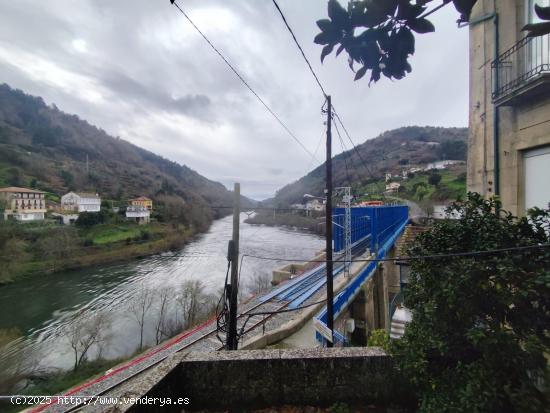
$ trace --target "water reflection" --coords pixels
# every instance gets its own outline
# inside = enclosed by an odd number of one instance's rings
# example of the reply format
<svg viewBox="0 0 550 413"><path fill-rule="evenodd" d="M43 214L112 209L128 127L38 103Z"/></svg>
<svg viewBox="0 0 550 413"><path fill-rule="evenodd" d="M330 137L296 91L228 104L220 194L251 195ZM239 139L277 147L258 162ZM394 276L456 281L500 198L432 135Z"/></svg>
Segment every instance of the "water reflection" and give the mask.
<svg viewBox="0 0 550 413"><path fill-rule="evenodd" d="M227 244L231 236L231 216L214 222L208 233L201 235L178 252L170 252L123 264L98 267L34 277L0 288L0 329L17 327L24 335L22 348L41 359L40 365L45 368L69 368L74 358L65 331L85 317L102 312L109 315L112 338L102 353L103 357L112 358L126 356L134 352L139 345L139 327L129 314L132 301L136 299L136 293L142 286L154 290L166 287L176 290L187 280L201 280L207 293L217 294L223 285L227 266L226 256ZM288 229L249 225L241 222L241 254L294 258L310 257L323 246L324 240L317 236ZM281 266L282 262L256 260L251 258L245 258L241 274L241 285L246 285L258 274L270 274L273 269ZM155 340L154 324L156 311L152 308L144 329L144 339L147 344L153 344ZM243 213L241 220L247 218Z"/></svg>

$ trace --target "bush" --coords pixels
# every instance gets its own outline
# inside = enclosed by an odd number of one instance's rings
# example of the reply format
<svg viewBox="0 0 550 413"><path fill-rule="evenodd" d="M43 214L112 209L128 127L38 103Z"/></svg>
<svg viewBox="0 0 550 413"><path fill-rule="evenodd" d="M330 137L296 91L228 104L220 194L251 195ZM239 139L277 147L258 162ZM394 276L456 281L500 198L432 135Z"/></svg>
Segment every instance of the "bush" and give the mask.
<svg viewBox="0 0 550 413"><path fill-rule="evenodd" d="M428 183L431 185L435 186L439 185L440 182L442 178L441 175L435 172L433 172L429 175L428 179Z"/></svg>
<svg viewBox="0 0 550 413"><path fill-rule="evenodd" d="M408 325L403 339L392 343L392 348L402 372L416 388L420 401L419 412L513 412L544 411L549 404L548 389L548 363L545 356L550 353L550 250L541 248L535 248L474 256L457 256L452 258L416 260L412 262L410 283L405 291L405 304L413 313L413 319ZM449 210L458 214L461 219L440 221L430 231L419 235L409 252L410 256L417 256L531 246L550 243L550 210L531 210L528 217L518 218L503 210L497 199L485 200L478 194L469 193L467 201L454 203Z"/></svg>
<svg viewBox="0 0 550 413"><path fill-rule="evenodd" d="M382 329L377 330L373 330L370 335L368 339L367 345L370 346L379 347L383 348L388 353L390 346L390 340L389 335L386 330Z"/></svg>
<svg viewBox="0 0 550 413"><path fill-rule="evenodd" d="M108 222L109 218L109 213L103 210L99 212L83 212L79 213L78 219L76 220L75 224L80 227L90 227L95 225L102 224Z"/></svg>

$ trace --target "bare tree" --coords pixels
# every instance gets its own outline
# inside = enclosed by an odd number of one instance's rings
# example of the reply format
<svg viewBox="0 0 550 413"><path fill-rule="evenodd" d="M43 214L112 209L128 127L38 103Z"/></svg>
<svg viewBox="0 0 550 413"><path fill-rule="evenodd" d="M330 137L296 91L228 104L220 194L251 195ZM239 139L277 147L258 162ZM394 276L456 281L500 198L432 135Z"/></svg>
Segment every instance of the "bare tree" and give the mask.
<svg viewBox="0 0 550 413"><path fill-rule="evenodd" d="M271 278L268 273L262 272L255 272L254 275L247 285L249 292L253 294L258 294L268 289L271 285Z"/></svg>
<svg viewBox="0 0 550 413"><path fill-rule="evenodd" d="M10 394L27 379L38 372L38 361L37 356L32 354L29 350L25 348L20 331L14 328L9 329L0 329L0 394ZM0 411L2 406L0 402Z"/></svg>
<svg viewBox="0 0 550 413"><path fill-rule="evenodd" d="M65 328L65 333L67 337L74 354L74 370L78 369L82 362L88 359L89 353L93 346L97 346L98 355L102 355L103 347L110 337L109 333L110 327L110 320L106 313L102 312L98 312L88 317L77 316L70 325Z"/></svg>
<svg viewBox="0 0 550 413"><path fill-rule="evenodd" d="M199 317L202 304L204 304L204 286L200 280L186 280L180 290L177 300L179 308L182 314L182 329L188 328L195 323Z"/></svg>
<svg viewBox="0 0 550 413"><path fill-rule="evenodd" d="M171 305L174 298L174 294L172 289L168 287L158 289L156 296L158 301L157 306L158 318L156 324L156 344L160 343L164 337L168 337L171 332L170 323L167 318L168 311Z"/></svg>
<svg viewBox="0 0 550 413"><path fill-rule="evenodd" d="M130 304L130 317L135 320L139 327L140 331L140 335L139 350L141 351L143 348L144 328L147 314L152 304L154 299L154 295L151 290L142 285L138 289Z"/></svg>

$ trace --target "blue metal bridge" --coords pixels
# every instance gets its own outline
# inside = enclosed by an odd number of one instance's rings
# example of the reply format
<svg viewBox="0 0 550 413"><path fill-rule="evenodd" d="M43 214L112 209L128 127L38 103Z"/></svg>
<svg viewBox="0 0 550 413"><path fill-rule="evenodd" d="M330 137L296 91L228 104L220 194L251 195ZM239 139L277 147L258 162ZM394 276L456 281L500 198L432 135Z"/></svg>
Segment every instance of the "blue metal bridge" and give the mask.
<svg viewBox="0 0 550 413"><path fill-rule="evenodd" d="M368 239L370 243L370 250L374 253L376 258L381 259L386 256L404 230L409 220L407 206L382 206L378 207L352 208L352 240L353 246ZM349 282L343 290L333 298L334 320L345 310L371 276L375 273L378 263L374 261L368 264L364 269ZM334 228L334 250L339 251L344 248L343 231L337 224ZM328 330L327 323L327 310L325 306L316 317L314 321L322 329ZM334 344L345 344L345 336L334 329ZM316 339L323 344L326 344L326 340L320 333L316 331ZM343 211L336 209L334 214L343 217Z"/></svg>
<svg viewBox="0 0 550 413"><path fill-rule="evenodd" d="M351 213L351 227L352 257L363 254L367 250L376 253L377 258L383 258L393 246L396 240L403 231L409 219L407 206L374 206L370 207L352 208ZM278 301L288 303L287 309L294 309L299 307L325 286L326 280L326 263L322 264L285 283L259 299L260 303ZM348 284L334 299L335 318L345 310L364 284L374 272L377 266L377 262L371 262L355 277ZM343 260L345 244L343 224L344 224L344 208L335 208L333 226L333 248L336 261ZM317 325L326 326L326 307L315 317ZM344 272L344 262L337 262L334 267L333 278L339 277ZM334 335L335 341L344 342L344 336L335 330ZM317 339L324 343L324 338L317 332Z"/></svg>

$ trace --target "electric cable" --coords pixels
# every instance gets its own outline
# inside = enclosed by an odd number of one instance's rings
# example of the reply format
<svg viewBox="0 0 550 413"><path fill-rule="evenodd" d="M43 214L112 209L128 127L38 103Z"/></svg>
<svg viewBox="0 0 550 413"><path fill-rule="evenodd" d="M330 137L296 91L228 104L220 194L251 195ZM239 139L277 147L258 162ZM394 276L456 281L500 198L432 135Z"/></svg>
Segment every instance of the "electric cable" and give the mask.
<svg viewBox="0 0 550 413"><path fill-rule="evenodd" d="M276 0L272 0L274 5L279 13L286 27L290 33L293 39L308 67L315 80L322 92L324 97L326 98L327 94L324 89L308 58L307 58L303 49L297 39L284 14L278 4Z"/></svg>
<svg viewBox="0 0 550 413"><path fill-rule="evenodd" d="M259 95L220 51L197 26L183 9L179 5L176 0L169 0L179 11L215 52L224 62L243 84L258 100L283 128L302 148L309 155L318 162L319 162L311 152L305 146L300 140L286 125L280 118Z"/></svg>
<svg viewBox="0 0 550 413"><path fill-rule="evenodd" d="M410 261L430 259L477 256L497 254L518 251L524 251L550 248L550 243L543 244L524 246L504 248L488 250L470 251L451 253L436 254L416 256L407 256L388 258L354 259L350 262L383 262ZM287 259L279 257L269 257L246 254L247 257L263 260L273 261L294 262L326 263L327 260L292 259ZM332 260L332 262L349 262L346 260Z"/></svg>
<svg viewBox="0 0 550 413"><path fill-rule="evenodd" d="M342 154L345 166L346 173L348 184L349 182L350 189L352 186L352 182L350 173L348 168L348 164L346 158L346 152L347 152L342 138L338 127L336 121L334 124L340 143L342 150Z"/></svg>

